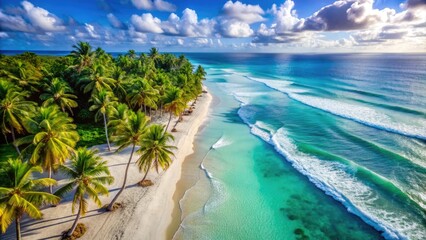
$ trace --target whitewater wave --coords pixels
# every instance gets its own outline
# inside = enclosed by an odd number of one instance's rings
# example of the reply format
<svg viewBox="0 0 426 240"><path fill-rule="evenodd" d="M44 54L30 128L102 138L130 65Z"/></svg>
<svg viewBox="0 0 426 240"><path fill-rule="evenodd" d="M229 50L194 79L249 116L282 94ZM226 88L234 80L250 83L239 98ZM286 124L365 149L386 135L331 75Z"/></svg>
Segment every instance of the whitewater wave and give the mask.
<svg viewBox="0 0 426 240"><path fill-rule="evenodd" d="M262 83L271 88L279 91L285 94L290 98L308 106L351 120L355 121L364 125L410 137L426 140L426 126L415 126L393 121L388 115L378 112L373 109L367 107L351 104L336 100L303 95L297 93L301 93L299 90L290 88L288 82L281 83L281 81L267 80L260 80L256 78L249 77L249 79Z"/></svg>
<svg viewBox="0 0 426 240"><path fill-rule="evenodd" d="M378 207L379 196L368 186L358 180L354 175L356 167L332 161L323 161L313 156L300 152L287 135L286 131L282 128L278 129L275 133L262 130L255 124L249 126L253 129L252 133L274 146L277 151L282 155L300 172L308 177L311 182L338 201L345 205L349 211L360 217L367 223L374 227L378 230L384 232L383 235L386 239L421 239L426 233L426 229L416 221L413 221L413 214L390 212L387 209Z"/></svg>

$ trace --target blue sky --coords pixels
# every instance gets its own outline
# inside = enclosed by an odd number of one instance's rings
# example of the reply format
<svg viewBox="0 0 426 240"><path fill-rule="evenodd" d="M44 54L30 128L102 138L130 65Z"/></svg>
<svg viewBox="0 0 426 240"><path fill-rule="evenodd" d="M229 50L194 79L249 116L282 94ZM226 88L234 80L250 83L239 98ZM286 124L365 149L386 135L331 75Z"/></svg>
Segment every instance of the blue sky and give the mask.
<svg viewBox="0 0 426 240"><path fill-rule="evenodd" d="M426 52L426 0L287 0L283 1L269 0L218 1L206 0L115 0L27 0L23 1L9 0L1 0L0 5L0 50L69 50L77 41L87 41L96 46L100 46L108 51L125 51L129 49L144 51L152 47L157 47L164 51L226 52L231 51L258 52Z"/></svg>

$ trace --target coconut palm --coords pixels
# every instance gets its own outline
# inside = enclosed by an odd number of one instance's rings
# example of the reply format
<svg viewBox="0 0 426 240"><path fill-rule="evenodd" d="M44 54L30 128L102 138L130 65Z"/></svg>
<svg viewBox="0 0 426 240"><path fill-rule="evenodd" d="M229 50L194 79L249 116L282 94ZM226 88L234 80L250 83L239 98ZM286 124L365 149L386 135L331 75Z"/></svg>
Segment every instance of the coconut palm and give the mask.
<svg viewBox="0 0 426 240"><path fill-rule="evenodd" d="M112 90L113 87L115 83L115 80L107 76L105 66L100 64L95 64L90 72L90 74L86 75L81 78L78 79L78 84L82 84L84 93L86 93L90 92L93 94L102 90L103 89Z"/></svg>
<svg viewBox="0 0 426 240"><path fill-rule="evenodd" d="M137 106L142 110L142 108L146 114L147 110L147 107L154 109L156 109L157 108L156 101L158 97L159 92L150 85L147 80L138 78L140 79L135 80L133 84L130 87L131 89L128 96L129 97L129 101L132 105Z"/></svg>
<svg viewBox="0 0 426 240"><path fill-rule="evenodd" d="M66 109L73 115L72 109L78 106L77 102L72 99L77 99L77 96L73 95L71 87L64 81L57 78L53 78L51 83L45 85L45 93L40 95L40 99L43 100L42 106L46 107L50 105L55 104L59 106L64 113Z"/></svg>
<svg viewBox="0 0 426 240"><path fill-rule="evenodd" d="M56 170L58 166L63 164L65 160L69 157L74 150L74 148L79 139L79 136L76 130L76 125L72 123L73 119L69 117L66 113L60 111L56 105L46 107L40 107L37 111L35 115L26 125L27 131L31 134L15 141L18 146L26 144L30 144L24 149L23 154L30 154L29 162L33 164L40 165L48 172L49 179L52 177L52 171ZM52 193L52 186L49 187L49 192Z"/></svg>
<svg viewBox="0 0 426 240"><path fill-rule="evenodd" d="M52 185L56 183L56 181L50 178L32 179L32 172L42 172L42 168L38 166L35 166L27 162L23 162L19 159L9 159L0 173L0 179L2 179L2 184L0 187L0 223L1 231L4 233L10 224L15 221L17 239L21 239L20 221L24 214L26 214L32 218L38 219L42 217L42 214L39 208L40 206L48 204L55 204L59 201L59 197L51 194L40 191L40 188Z"/></svg>
<svg viewBox="0 0 426 240"><path fill-rule="evenodd" d="M149 52L149 56L151 59L155 59L159 57L159 53L158 49L153 47L154 48L151 48Z"/></svg>
<svg viewBox="0 0 426 240"><path fill-rule="evenodd" d="M72 66L72 68L76 69L78 73L81 73L84 68L89 67L92 65L95 56L95 52L92 49L91 45L87 42L80 42L76 45L71 46L76 50L72 51L70 55L74 60L75 65Z"/></svg>
<svg viewBox="0 0 426 240"><path fill-rule="evenodd" d="M15 142L16 139L15 132L20 133L24 132L23 122L28 118L31 111L36 105L34 102L25 100L29 93L25 91L21 91L21 89L11 84L7 85L2 83L2 97L0 100L0 106L1 128L3 134L11 133L13 141ZM13 142L13 144L15 147L19 155L20 153L19 147Z"/></svg>
<svg viewBox="0 0 426 240"><path fill-rule="evenodd" d="M116 104L116 98L113 94L112 92L105 90L107 89L103 89L93 95L89 101L93 103L93 105L88 109L91 111L97 111L95 115L95 120L98 121L102 116L104 122L105 134L107 142L108 149L110 152L110 143L108 135L108 115Z"/></svg>
<svg viewBox="0 0 426 240"><path fill-rule="evenodd" d="M126 74L120 67L114 65L111 78L115 81L115 85L113 89L114 94L121 100L124 101L127 94L125 87L128 82L128 80Z"/></svg>
<svg viewBox="0 0 426 240"><path fill-rule="evenodd" d="M160 166L164 170L168 168L172 162L171 156L175 156L171 150L177 148L168 144L169 140L174 140L174 136L169 133L164 131L164 126L162 125L155 124L150 126L140 143L141 147L137 151L140 155L139 159L136 161L140 171L146 172L141 182L145 180L150 169L154 167L158 174Z"/></svg>
<svg viewBox="0 0 426 240"><path fill-rule="evenodd" d="M119 130L118 126L128 119L129 111L129 109L127 105L123 103L119 103L116 107L111 109L110 120L108 124L108 126L112 129L114 133L118 131L120 131Z"/></svg>
<svg viewBox="0 0 426 240"><path fill-rule="evenodd" d="M172 115L179 116L184 111L186 107L186 103L182 97L182 90L176 87L171 87L166 93L166 95L164 101L164 106L165 110L169 112L170 114L167 126L166 126L165 130L166 132L168 128L171 121Z"/></svg>
<svg viewBox="0 0 426 240"><path fill-rule="evenodd" d="M72 202L72 213L74 213L78 203L78 211L74 222L67 234L70 237L75 230L80 216L84 216L87 211L88 202L85 196L87 196L95 202L100 208L102 204L99 198L99 195L108 195L108 190L105 184L113 184L114 179L110 174L106 161L102 161L101 157L97 155L98 150L90 150L86 148L78 148L71 158L71 162L69 166L61 165L60 169L65 175L69 177L69 182L55 192L55 195L62 197L67 193L68 193L75 189L75 191Z"/></svg>
<svg viewBox="0 0 426 240"><path fill-rule="evenodd" d="M5 76L20 87L24 88L24 89L33 91L37 91L38 80L42 77L41 72L38 70L32 65L22 61L18 60L13 63L12 67L8 70L0 70L0 73Z"/></svg>
<svg viewBox="0 0 426 240"><path fill-rule="evenodd" d="M138 113L130 112L129 111L127 121L123 121L121 124L116 127L116 134L111 138L119 147L116 152L121 151L127 147L132 146L131 152L126 168L123 183L121 188L117 194L113 199L109 205L107 210L112 210L115 202L124 189L125 188L127 179L129 166L131 162L136 146L140 145L146 131L146 127L148 123L149 119L145 114L140 111L136 112Z"/></svg>

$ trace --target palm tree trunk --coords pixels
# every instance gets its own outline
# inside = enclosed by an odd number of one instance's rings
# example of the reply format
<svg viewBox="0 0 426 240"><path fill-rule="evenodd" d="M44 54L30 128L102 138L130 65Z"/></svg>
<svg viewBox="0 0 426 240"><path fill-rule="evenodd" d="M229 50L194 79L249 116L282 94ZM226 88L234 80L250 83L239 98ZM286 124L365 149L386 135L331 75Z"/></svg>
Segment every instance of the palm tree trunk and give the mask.
<svg viewBox="0 0 426 240"><path fill-rule="evenodd" d="M173 128L176 128L177 124L178 124L181 118L181 115L179 115L178 119L175 124Z"/></svg>
<svg viewBox="0 0 426 240"><path fill-rule="evenodd" d="M13 143L13 145L18 153L19 156L21 154L18 146L16 146L15 142L16 138L15 140L15 134L14 129L15 128L11 127L11 131Z"/></svg>
<svg viewBox="0 0 426 240"><path fill-rule="evenodd" d="M76 218L70 230L68 231L67 236L70 237L73 233L75 230L77 226L78 221L80 217L82 208L82 202L80 198L80 200L78 212L76 216Z"/></svg>
<svg viewBox="0 0 426 240"><path fill-rule="evenodd" d="M147 175L148 175L149 169L148 169L145 174L142 180L140 181L142 182L146 179Z"/></svg>
<svg viewBox="0 0 426 240"><path fill-rule="evenodd" d="M144 109L145 115L147 113L147 109L145 103L144 105Z"/></svg>
<svg viewBox="0 0 426 240"><path fill-rule="evenodd" d="M20 218L18 217L17 216L15 220L16 234L16 239L19 240L21 239L21 233L20 222Z"/></svg>
<svg viewBox="0 0 426 240"><path fill-rule="evenodd" d="M135 143L133 143L131 154L128 162L126 167L124 179L123 184L120 190L119 191L108 206L107 209L109 211L113 210L113 206L115 202L124 189L125 188L127 179L129 166L131 162L132 158L135 148Z"/></svg>
<svg viewBox="0 0 426 240"><path fill-rule="evenodd" d="M170 112L170 114L169 118L168 123L165 129L165 132L167 132L167 130L171 121L172 117L172 112Z"/></svg>
<svg viewBox="0 0 426 240"><path fill-rule="evenodd" d="M108 132L107 123L106 116L107 115L103 114L104 125L105 129L105 133L108 147L108 151L111 151L110 142L109 143Z"/></svg>
<svg viewBox="0 0 426 240"><path fill-rule="evenodd" d="M49 166L48 171L48 178L50 178L51 180L52 176L52 170L51 166ZM53 185L49 185L49 193L52 194L53 194Z"/></svg>

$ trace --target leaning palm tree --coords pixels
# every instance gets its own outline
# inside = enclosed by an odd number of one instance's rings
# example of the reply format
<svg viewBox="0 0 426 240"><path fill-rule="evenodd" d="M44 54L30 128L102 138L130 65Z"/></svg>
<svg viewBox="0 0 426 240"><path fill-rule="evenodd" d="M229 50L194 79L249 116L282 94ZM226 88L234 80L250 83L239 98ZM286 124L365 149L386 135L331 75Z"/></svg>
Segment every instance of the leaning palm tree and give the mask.
<svg viewBox="0 0 426 240"><path fill-rule="evenodd" d="M107 208L110 212L112 210L115 202L124 189L125 188L128 174L128 171L136 146L140 145L146 131L146 127L149 121L149 118L145 116L145 114L140 111L136 112L138 113L130 112L129 111L127 121L124 121L116 127L116 134L111 138L119 147L116 152L121 151L127 147L132 146L131 152L126 168L123 183L121 188L117 194L113 199Z"/></svg>
<svg viewBox="0 0 426 240"><path fill-rule="evenodd" d="M109 126L112 130L114 136L117 131L120 131L119 127L123 122L127 121L129 114L129 109L127 105L128 104L120 103L116 106L117 107L111 108L110 120L108 124L108 128Z"/></svg>
<svg viewBox="0 0 426 240"><path fill-rule="evenodd" d="M19 155L20 153L19 147L15 143L16 138L15 133L15 129L17 133L24 133L24 128L23 123L29 116L32 109L37 105L33 102L25 100L28 95L27 91L21 91L21 89L12 85L9 85L8 89L1 92L5 92L4 96L0 100L0 107L1 129L3 134L12 133L13 144L15 147Z"/></svg>
<svg viewBox="0 0 426 240"><path fill-rule="evenodd" d="M2 179L2 184L0 188L0 223L1 231L4 233L10 224L15 221L17 239L21 239L20 221L24 214L26 214L32 218L38 219L42 217L42 214L39 208L40 206L48 204L55 204L59 201L59 197L48 193L42 192L39 190L43 187L55 184L57 182L50 178L32 179L32 172L42 172L42 168L38 166L35 166L27 162L23 162L19 159L9 159L0 173L0 179Z"/></svg>
<svg viewBox="0 0 426 240"><path fill-rule="evenodd" d="M175 156L171 150L177 148L168 144L169 140L174 140L174 136L169 133L164 131L164 126L156 124L150 126L147 132L142 139L141 144L140 142L141 147L137 151L140 155L139 159L137 160L137 164L140 170L145 172L142 182L144 181L148 174L149 171L153 166L156 170L158 174L160 166L164 170L168 168L172 162L171 156Z"/></svg>
<svg viewBox="0 0 426 240"><path fill-rule="evenodd" d="M68 117L66 113L60 111L56 105L46 107L40 107L37 111L35 116L26 123L27 131L31 134L15 141L18 146L29 144L23 151L23 154L27 154L30 155L29 163L40 165L46 170L47 170L50 178L52 177L52 171L55 171L60 164L61 166L74 150L74 148L79 139L79 136L76 130L76 125L72 124L73 120L72 118ZM49 188L50 193L52 193L52 185Z"/></svg>
<svg viewBox="0 0 426 240"><path fill-rule="evenodd" d="M167 92L164 101L165 102L164 106L165 110L169 112L170 114L167 126L166 126L165 130L166 132L168 128L172 118L172 115L179 116L185 110L186 106L186 104L182 96L182 90L176 87L172 87Z"/></svg>
<svg viewBox="0 0 426 240"><path fill-rule="evenodd" d="M95 115L95 120L98 121L102 116L104 122L105 134L107 142L109 152L111 147L108 135L108 115L116 104L116 98L113 94L112 92L105 90L107 89L103 89L93 95L89 101L93 103L93 105L88 109L91 111L97 111Z"/></svg>
<svg viewBox="0 0 426 240"><path fill-rule="evenodd" d="M64 113L66 109L73 115L72 109L78 106L77 102L72 99L77 99L77 96L72 94L72 88L64 81L57 78L53 78L51 82L45 85L45 93L40 95L40 99L45 101L41 105L45 107L50 105L55 104L59 106Z"/></svg>
<svg viewBox="0 0 426 240"><path fill-rule="evenodd" d="M78 211L74 222L70 230L68 231L67 236L71 236L77 226L80 216L84 216L87 211L87 200L85 196L91 198L100 208L102 203L99 198L99 195L108 195L108 190L104 184L113 184L114 179L110 174L106 161L102 161L101 157L97 155L98 150L90 150L86 148L78 148L71 158L71 162L69 166L61 165L60 170L69 177L69 182L55 192L55 195L62 197L67 193L68 193L75 189L74 196L72 202L72 212L74 213L78 203Z"/></svg>
<svg viewBox="0 0 426 240"><path fill-rule="evenodd" d="M87 42L80 42L77 44L72 46L75 50L72 51L70 55L74 60L75 65L72 66L72 68L76 69L78 73L81 73L83 69L92 65L95 56L95 52L92 49L91 45Z"/></svg>

